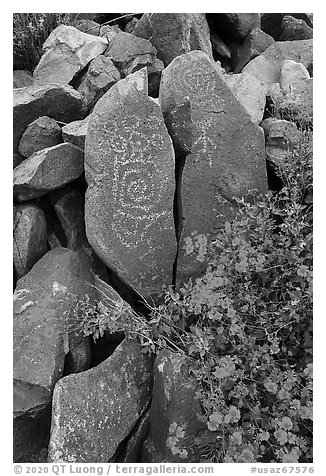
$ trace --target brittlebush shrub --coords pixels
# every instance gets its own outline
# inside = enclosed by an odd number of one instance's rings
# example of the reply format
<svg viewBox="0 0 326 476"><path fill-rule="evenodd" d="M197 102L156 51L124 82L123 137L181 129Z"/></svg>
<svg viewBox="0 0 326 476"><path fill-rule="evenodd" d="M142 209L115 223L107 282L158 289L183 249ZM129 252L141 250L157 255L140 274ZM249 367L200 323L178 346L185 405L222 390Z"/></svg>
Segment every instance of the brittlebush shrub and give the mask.
<svg viewBox="0 0 326 476"><path fill-rule="evenodd" d="M13 51L15 56L20 59L29 71L33 71L38 63L42 55L42 48L43 44L50 34L58 25L63 24L69 25L77 18L78 14L60 13L13 13Z"/></svg>
<svg viewBox="0 0 326 476"><path fill-rule="evenodd" d="M139 316L132 316L124 330L129 335L139 337L145 351L156 352L166 346L185 354L191 359L190 375L198 384L198 397L201 401L207 432L196 439L195 443L199 446L203 461L220 462L312 462L312 187L312 156L310 134L303 135L302 144L276 167L284 186L281 191L260 196L253 191L249 201L238 200L237 214L232 222L226 222L224 228L214 238L210 245L203 248L203 244L210 242L202 237L188 237L186 250L196 258L207 260L208 266L205 274L194 282L190 281L176 292L166 291L165 304L153 309L150 320L146 321ZM119 330L119 311L111 320L109 307L102 303L94 310L92 324L87 330L88 335L96 329L97 336L107 329Z"/></svg>

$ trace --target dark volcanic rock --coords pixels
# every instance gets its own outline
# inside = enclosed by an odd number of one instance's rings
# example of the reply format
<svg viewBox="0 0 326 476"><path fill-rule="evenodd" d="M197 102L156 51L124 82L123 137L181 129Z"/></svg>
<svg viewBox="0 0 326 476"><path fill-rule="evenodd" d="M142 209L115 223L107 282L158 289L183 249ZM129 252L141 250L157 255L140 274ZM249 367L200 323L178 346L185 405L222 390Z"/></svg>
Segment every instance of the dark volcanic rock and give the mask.
<svg viewBox="0 0 326 476"><path fill-rule="evenodd" d="M295 18L289 15L285 15L282 20L281 29L280 41L289 41L298 40L313 39L313 29L308 26L304 20Z"/></svg>
<svg viewBox="0 0 326 476"><path fill-rule="evenodd" d="M13 148L15 153L22 135L30 123L41 116L46 115L56 120L68 123L75 120L83 119L86 113L86 108L81 95L70 86L50 84L46 86L15 89L13 93L14 98L13 119Z"/></svg>
<svg viewBox="0 0 326 476"><path fill-rule="evenodd" d="M87 72L82 79L80 84L77 89L81 94L88 108L91 109L102 95L109 90L112 85L121 79L120 73L109 58L107 58L103 55L99 55L90 62Z"/></svg>
<svg viewBox="0 0 326 476"><path fill-rule="evenodd" d="M55 120L46 116L42 116L35 120L28 126L21 139L18 148L20 154L25 157L30 157L33 153L43 149L57 145L62 142L62 138L61 129Z"/></svg>
<svg viewBox="0 0 326 476"><path fill-rule="evenodd" d="M108 44L107 39L84 33L73 27L62 24L54 29L43 45L43 55L40 60L33 73L34 85L46 85L51 83L62 84L68 84L78 72L82 70L92 59L101 54L106 50Z"/></svg>
<svg viewBox="0 0 326 476"><path fill-rule="evenodd" d="M40 208L33 204L17 205L14 210L14 230L13 253L14 264L16 273L18 279L27 274L36 262L48 251L47 238L47 232L46 221L44 213Z"/></svg>
<svg viewBox="0 0 326 476"><path fill-rule="evenodd" d="M210 33L205 14L189 13L145 13L141 18L134 31L135 35L141 38L146 38L154 45L157 50L157 56L166 66L176 57L192 50L203 50L208 56L212 58L212 48L210 40Z"/></svg>
<svg viewBox="0 0 326 476"><path fill-rule="evenodd" d="M289 15L294 18L304 20L309 27L313 28L312 18L312 14L302 13L261 13L261 26L262 30L273 37L275 41L279 41L282 29L282 20L284 16Z"/></svg>
<svg viewBox="0 0 326 476"><path fill-rule="evenodd" d="M240 72L245 65L250 61L268 48L275 41L272 37L261 30L261 29L257 27L252 29L246 38L238 54L239 55L237 63L234 72L236 73Z"/></svg>
<svg viewBox="0 0 326 476"><path fill-rule="evenodd" d="M64 141L72 144L84 150L85 144L86 135L90 116L87 116L85 119L71 122L62 128L62 136Z"/></svg>
<svg viewBox="0 0 326 476"><path fill-rule="evenodd" d="M251 119L227 85L223 71L202 52L194 51L176 58L163 72L160 93L160 98L164 115L168 119L171 112L189 100L191 106L186 109L187 115L184 119L185 127L190 153L186 159L182 177L181 193L183 217L183 228L179 252L177 277L180 284L190 277L202 273L206 266L204 254L206 240L210 240L210 233L224 225L225 220L233 215L233 198L245 195L251 189L255 188L266 192L267 184L264 152L264 138L262 129L252 123ZM199 255L197 259L192 254L191 238L199 233ZM174 138L174 126L170 123L169 128L170 133ZM176 133L181 137L180 122Z"/></svg>
<svg viewBox="0 0 326 476"><path fill-rule="evenodd" d="M154 364L154 378L153 395L150 410L150 430L148 438L143 445L141 463L159 463L163 462L180 463L199 462L201 456L193 445L195 437L205 430L205 424L202 419L201 405L195 395L197 390L196 383L189 378L188 370L190 361L183 355L172 352L168 350L163 350L158 355Z"/></svg>
<svg viewBox="0 0 326 476"><path fill-rule="evenodd" d="M84 155L81 149L69 143L63 143L56 146L41 150L35 153L15 168L13 173L14 177L14 198L19 201L24 201L44 195L50 191L57 189L76 179L83 173L84 167L83 159Z"/></svg>
<svg viewBox="0 0 326 476"><path fill-rule="evenodd" d="M85 159L85 170L88 186L85 208L86 231L89 243L104 262L124 280L142 294L146 296L159 293L163 284L171 284L172 270L176 249L173 213L174 179L174 153L171 140L165 127L161 110L158 104L147 95L147 73L144 69L118 82L97 103L92 113L86 138Z"/></svg>
<svg viewBox="0 0 326 476"><path fill-rule="evenodd" d="M51 402L52 391L57 380L62 376L65 355L83 340L82 334L72 327L74 310L78 299L85 299L85 295L94 296L95 292L92 286L93 278L88 261L80 255L64 248L56 248L43 256L26 276L19 280L14 296L14 322L13 326L14 334L13 340L14 354L14 417L26 414L35 416Z"/></svg>
<svg viewBox="0 0 326 476"><path fill-rule="evenodd" d="M84 372L62 378L55 387L53 398L51 435L48 461L56 463L63 462L101 462L106 463L115 453L119 445L128 435L150 401L152 384L151 359L141 352L141 347L137 342L130 340L124 340L109 358L96 367Z"/></svg>

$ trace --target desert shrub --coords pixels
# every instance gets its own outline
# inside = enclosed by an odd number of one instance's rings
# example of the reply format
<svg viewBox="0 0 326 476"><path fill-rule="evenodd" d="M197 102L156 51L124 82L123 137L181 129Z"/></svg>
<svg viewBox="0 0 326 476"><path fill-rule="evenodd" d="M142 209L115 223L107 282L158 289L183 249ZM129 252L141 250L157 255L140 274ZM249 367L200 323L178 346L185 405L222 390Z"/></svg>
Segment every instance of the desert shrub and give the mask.
<svg viewBox="0 0 326 476"><path fill-rule="evenodd" d="M310 145L310 133L306 133L300 145L276 167L284 185L280 192L261 195L254 191L250 193L250 200L238 199L236 217L210 240L197 236L187 238L186 249L197 259L207 259L208 265L205 274L194 281L190 280L177 291L165 290L165 304L152 309L149 321L130 311L126 314L107 302L97 304L84 322L86 333L99 335L107 329L115 330L123 329L126 334L140 338L144 351L155 352L167 346L191 358L190 375L198 384L198 393L208 431L197 438L195 443L200 446L203 461L220 462L312 462L312 255L312 151ZM82 321L85 314L82 310L80 314Z"/></svg>
<svg viewBox="0 0 326 476"><path fill-rule="evenodd" d="M43 44L52 31L60 24L71 24L78 14L60 13L13 13L13 48L14 56L21 59L21 62L26 65L26 69L33 71L38 63L42 55L42 48Z"/></svg>

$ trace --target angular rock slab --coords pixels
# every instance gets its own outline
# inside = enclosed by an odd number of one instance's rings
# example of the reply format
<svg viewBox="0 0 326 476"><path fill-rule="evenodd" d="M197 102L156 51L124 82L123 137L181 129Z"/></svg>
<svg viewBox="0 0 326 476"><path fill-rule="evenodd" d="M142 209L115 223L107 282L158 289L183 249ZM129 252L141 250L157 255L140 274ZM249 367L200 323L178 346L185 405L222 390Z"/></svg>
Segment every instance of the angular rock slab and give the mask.
<svg viewBox="0 0 326 476"><path fill-rule="evenodd" d="M194 446L194 439L205 430L205 424L202 420L201 406L195 395L197 390L196 384L188 378L189 361L184 355L175 353L168 350L163 350L158 355L154 364L154 378L153 395L150 410L150 428L149 435L143 446L141 463L159 463L163 462L180 463L199 462L201 456Z"/></svg>
<svg viewBox="0 0 326 476"><path fill-rule="evenodd" d="M157 50L157 56L166 66L176 57L192 50L203 50L209 57L213 58L209 27L206 19L205 14L195 13L145 13L141 18L134 31L134 35L147 39L154 45Z"/></svg>
<svg viewBox="0 0 326 476"><path fill-rule="evenodd" d="M81 95L70 86L66 85L61 85L52 84L45 86L20 88L13 91L13 97L14 101L13 108L13 144L14 152L16 152L21 137L28 125L41 116L48 116L56 120L68 123L72 121L83 119L87 110Z"/></svg>
<svg viewBox="0 0 326 476"><path fill-rule="evenodd" d="M257 56L268 48L275 40L269 35L256 26L250 32L246 38L239 52L239 57L236 64L234 71L235 73L239 73L245 65Z"/></svg>
<svg viewBox="0 0 326 476"><path fill-rule="evenodd" d="M251 189L267 191L266 167L264 153L264 135L262 129L252 123L251 118L236 98L227 84L222 70L202 52L195 51L176 57L163 72L160 93L160 99L164 116L168 120L180 106L190 104L185 109L184 128L189 154L186 158L182 176L181 193L183 225L178 262L178 282L181 283L190 277L203 272L206 266L204 256L200 253L197 261L193 254L188 256L189 248L187 244L193 234L207 235L202 240L209 239L219 227L224 226L224 220L233 218L233 198L243 196ZM178 124L169 123L169 131L173 138L175 129L179 139L182 135L180 128L182 122L179 117Z"/></svg>
<svg viewBox="0 0 326 476"><path fill-rule="evenodd" d="M62 142L62 135L60 127L55 120L46 116L41 116L30 124L27 128L22 137L19 144L18 150L21 155L26 158L32 155L33 153L43 149L57 145Z"/></svg>
<svg viewBox="0 0 326 476"><path fill-rule="evenodd" d="M108 41L104 38L99 37L82 32L72 26L60 25L54 29L43 45L43 49L44 53L34 71L33 76L35 85L46 85L50 83L63 84L68 84L78 72L86 66L91 60L105 51L108 46Z"/></svg>
<svg viewBox="0 0 326 476"><path fill-rule="evenodd" d="M62 128L62 135L64 142L68 142L84 150L85 146L85 142L88 125L89 117L88 115L85 119L77 121L73 121Z"/></svg>
<svg viewBox="0 0 326 476"><path fill-rule="evenodd" d="M85 155L85 172L88 185L85 207L86 233L89 242L100 258L124 280L145 297L153 296L159 293L163 284L171 284L173 263L175 258L176 248L173 213L174 181L174 153L171 140L165 127L161 110L158 104L147 95L147 71L143 69L115 84L97 103L91 115L86 138Z"/></svg>
<svg viewBox="0 0 326 476"><path fill-rule="evenodd" d="M262 53L247 64L241 71L245 72L254 76L270 86L275 83L279 82L279 79L282 65L285 60L291 60L302 63L307 68L313 64L313 39L308 40L286 41L278 41L272 44Z"/></svg>
<svg viewBox="0 0 326 476"><path fill-rule="evenodd" d="M14 264L17 278L20 278L27 274L36 262L48 251L47 236L47 230L46 221L44 213L40 208L33 204L17 205L14 210L14 233L13 252Z"/></svg>
<svg viewBox="0 0 326 476"><path fill-rule="evenodd" d="M14 198L19 201L24 201L44 195L49 192L55 190L76 179L84 172L84 165L83 161L84 157L83 150L69 143L63 143L61 144L38 151L24 161L14 169Z"/></svg>
<svg viewBox="0 0 326 476"><path fill-rule="evenodd" d="M95 291L92 286L93 276L87 259L81 255L64 248L55 248L40 259L28 274L18 281L14 297L13 347L14 351L13 367L14 385L14 416L18 417L25 414L35 416L51 402L52 391L57 380L62 376L65 355L82 342L83 336L74 323L73 317L77 299L84 299L87 293L91 299L96 297Z"/></svg>
<svg viewBox="0 0 326 476"><path fill-rule="evenodd" d="M119 445L129 434L150 401L152 384L151 359L141 352L141 346L135 341L125 339L115 350L109 358L97 366L87 371L62 378L56 385L53 397L51 434L49 446L48 462L106 463L115 453Z"/></svg>

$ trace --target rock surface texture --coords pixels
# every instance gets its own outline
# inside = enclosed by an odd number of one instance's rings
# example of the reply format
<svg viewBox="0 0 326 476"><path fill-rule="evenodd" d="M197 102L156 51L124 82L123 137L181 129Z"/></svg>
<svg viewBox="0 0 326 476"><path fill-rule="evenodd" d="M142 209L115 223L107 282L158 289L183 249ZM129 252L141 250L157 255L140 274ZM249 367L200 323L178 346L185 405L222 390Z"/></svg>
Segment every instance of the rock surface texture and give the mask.
<svg viewBox="0 0 326 476"><path fill-rule="evenodd" d="M163 72L160 93L160 98L164 115L169 126L169 130L173 138L175 128L179 137L183 128L188 137L187 149L191 152L186 158L182 176L181 191L183 226L178 259L178 279L181 283L186 279L201 272L205 266L204 249L199 254L201 261L195 262L191 256L191 246L189 240L196 234L209 235L224 223L233 213L232 203L234 196L244 196L249 189L256 188L262 191L267 189L265 160L264 155L264 137L261 129L252 122L250 116L241 105L226 83L222 70L217 66L202 52L195 51L177 57ZM170 113L183 105L186 100L189 104L183 121L176 126Z"/></svg>
<svg viewBox="0 0 326 476"><path fill-rule="evenodd" d="M144 14L138 23L134 31L134 35L148 39L155 47L157 51L157 57L167 66L175 57L193 50L203 50L208 56L212 58L212 48L210 40L209 28L204 14L188 13L152 13L150 14Z"/></svg>
<svg viewBox="0 0 326 476"><path fill-rule="evenodd" d="M46 85L50 83L63 84L68 84L80 70L82 70L91 60L105 51L108 46L108 41L104 38L84 33L71 26L59 25L50 35L45 42L43 46L44 53L40 61L34 71L33 76L35 85Z"/></svg>
<svg viewBox="0 0 326 476"><path fill-rule="evenodd" d="M115 84L96 104L89 123L86 139L85 160L85 169L88 185L85 208L86 231L89 242L101 259L122 278L139 292L148 297L159 292L163 284L170 284L172 279L172 270L176 249L173 215L174 175L174 154L171 140L165 127L160 107L147 94L147 83L144 69Z"/></svg>
<svg viewBox="0 0 326 476"><path fill-rule="evenodd" d="M54 390L51 435L49 446L49 462L57 463L66 462L91 463L95 461L106 463L115 453L119 445L128 435L148 404L150 399L152 383L151 360L142 353L140 345L132 341L124 340L109 358L96 367L85 372L64 377L56 386Z"/></svg>

